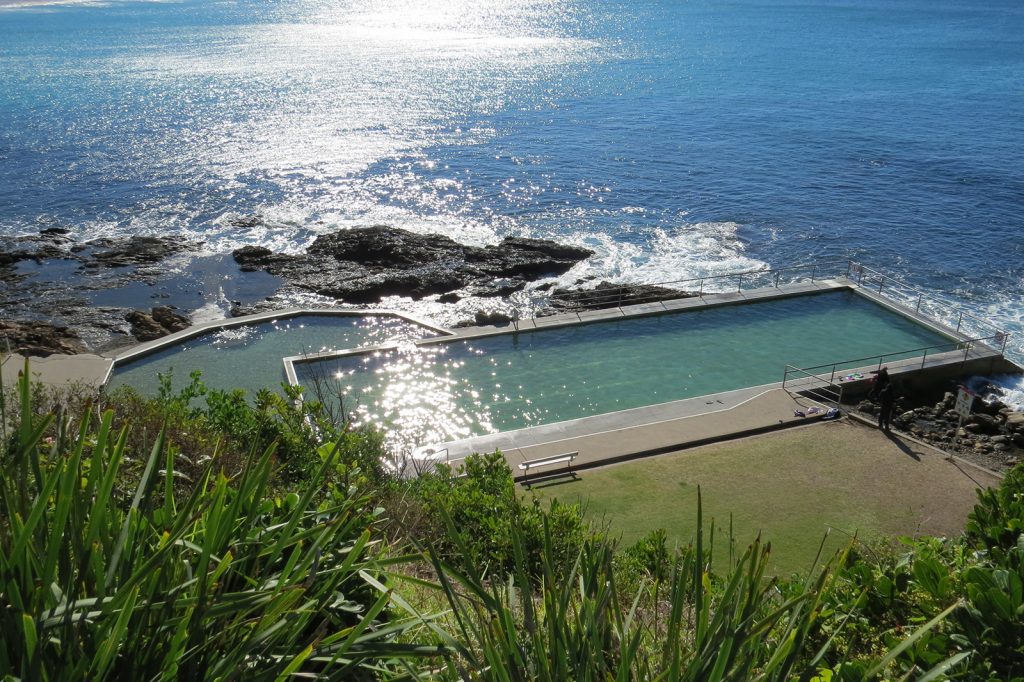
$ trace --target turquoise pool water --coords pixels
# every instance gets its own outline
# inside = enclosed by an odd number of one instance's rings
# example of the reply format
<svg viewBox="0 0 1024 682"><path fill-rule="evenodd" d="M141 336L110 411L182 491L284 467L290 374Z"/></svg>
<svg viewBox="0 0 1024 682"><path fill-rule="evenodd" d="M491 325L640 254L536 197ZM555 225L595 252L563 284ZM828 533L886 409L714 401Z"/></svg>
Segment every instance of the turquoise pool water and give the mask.
<svg viewBox="0 0 1024 682"><path fill-rule="evenodd" d="M948 343L949 339L853 293L844 291L639 318L623 319L463 341L417 345L410 343L388 351L296 365L300 382L313 374L332 377L356 423L374 423L384 428L394 446L406 450L411 447L649 405L745 387L781 381L786 363L802 367Z"/></svg>
<svg viewBox="0 0 1024 682"><path fill-rule="evenodd" d="M203 381L208 387L227 390L241 388L252 394L263 388L277 388L286 380L282 357L333 350L371 346L436 335L433 331L398 317L387 315L340 316L336 315L302 315L295 317L216 331L123 364L118 363L108 386L112 389L122 385L129 385L145 394L155 394L159 387L159 374L172 374L172 385L177 389L184 387L193 371L201 371Z"/></svg>

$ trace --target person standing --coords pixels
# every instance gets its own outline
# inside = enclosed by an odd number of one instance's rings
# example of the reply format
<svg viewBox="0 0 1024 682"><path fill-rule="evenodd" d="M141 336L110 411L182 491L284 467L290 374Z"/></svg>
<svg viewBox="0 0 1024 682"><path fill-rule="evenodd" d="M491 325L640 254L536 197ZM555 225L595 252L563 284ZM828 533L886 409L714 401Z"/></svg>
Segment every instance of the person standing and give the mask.
<svg viewBox="0 0 1024 682"><path fill-rule="evenodd" d="M890 423L895 401L895 396L891 382L887 382L878 392L879 411L878 414L878 425L881 430L890 431Z"/></svg>

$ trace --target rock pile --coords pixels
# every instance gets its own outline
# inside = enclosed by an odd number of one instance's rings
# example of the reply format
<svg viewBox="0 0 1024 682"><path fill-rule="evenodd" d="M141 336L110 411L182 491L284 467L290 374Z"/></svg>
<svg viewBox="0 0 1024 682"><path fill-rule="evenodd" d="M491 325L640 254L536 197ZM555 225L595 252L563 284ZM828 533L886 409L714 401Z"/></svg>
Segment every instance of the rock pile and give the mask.
<svg viewBox="0 0 1024 682"><path fill-rule="evenodd" d="M993 469L1001 470L1017 464L1024 452L1024 412L1015 411L998 400L987 401L975 399L971 415L960 424L960 417L954 410L956 395L947 391L941 400L933 405L926 405L901 411L893 419L893 423L897 428L949 452L960 454L966 458ZM878 406L874 402L864 401L857 406L859 410L872 415L877 414Z"/></svg>

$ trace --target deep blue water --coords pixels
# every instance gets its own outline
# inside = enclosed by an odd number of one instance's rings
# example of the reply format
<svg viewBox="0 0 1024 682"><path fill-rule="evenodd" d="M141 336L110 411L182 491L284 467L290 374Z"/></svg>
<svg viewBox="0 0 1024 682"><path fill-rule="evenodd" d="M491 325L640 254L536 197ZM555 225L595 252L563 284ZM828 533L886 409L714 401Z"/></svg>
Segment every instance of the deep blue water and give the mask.
<svg viewBox="0 0 1024 682"><path fill-rule="evenodd" d="M722 0L360 0L186 0L179 2L117 2L0 10L0 234L33 232L45 226L68 226L84 238L103 234L170 233L202 238L215 253L249 242L299 250L320 231L383 222L484 243L512 233L589 243L599 256L571 275L654 282L749 268L835 258L857 257L946 296L1016 332L1019 350L1024 329L1024 5L1017 0L726 1ZM257 214L264 222L254 227L238 227L232 220Z"/></svg>

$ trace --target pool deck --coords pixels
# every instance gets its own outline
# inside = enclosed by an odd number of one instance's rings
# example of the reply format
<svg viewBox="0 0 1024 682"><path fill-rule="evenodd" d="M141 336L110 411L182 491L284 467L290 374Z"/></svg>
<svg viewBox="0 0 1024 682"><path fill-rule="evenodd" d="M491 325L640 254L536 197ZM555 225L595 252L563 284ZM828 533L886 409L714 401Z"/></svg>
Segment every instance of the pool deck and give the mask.
<svg viewBox="0 0 1024 682"><path fill-rule="evenodd" d="M519 466L524 461L548 458L568 453L578 453L573 463L574 470L678 450L728 439L749 436L816 421L824 417L827 406L805 397L794 395L774 385L743 389L530 428L477 437L439 446L437 460L457 467L467 455L501 450L513 472L521 477ZM557 466L550 469L538 468L530 477L559 472ZM431 465L410 461L412 469ZM419 451L420 458L429 456L427 451ZM808 409L819 409L816 414L809 414ZM797 416L798 411L808 416Z"/></svg>

